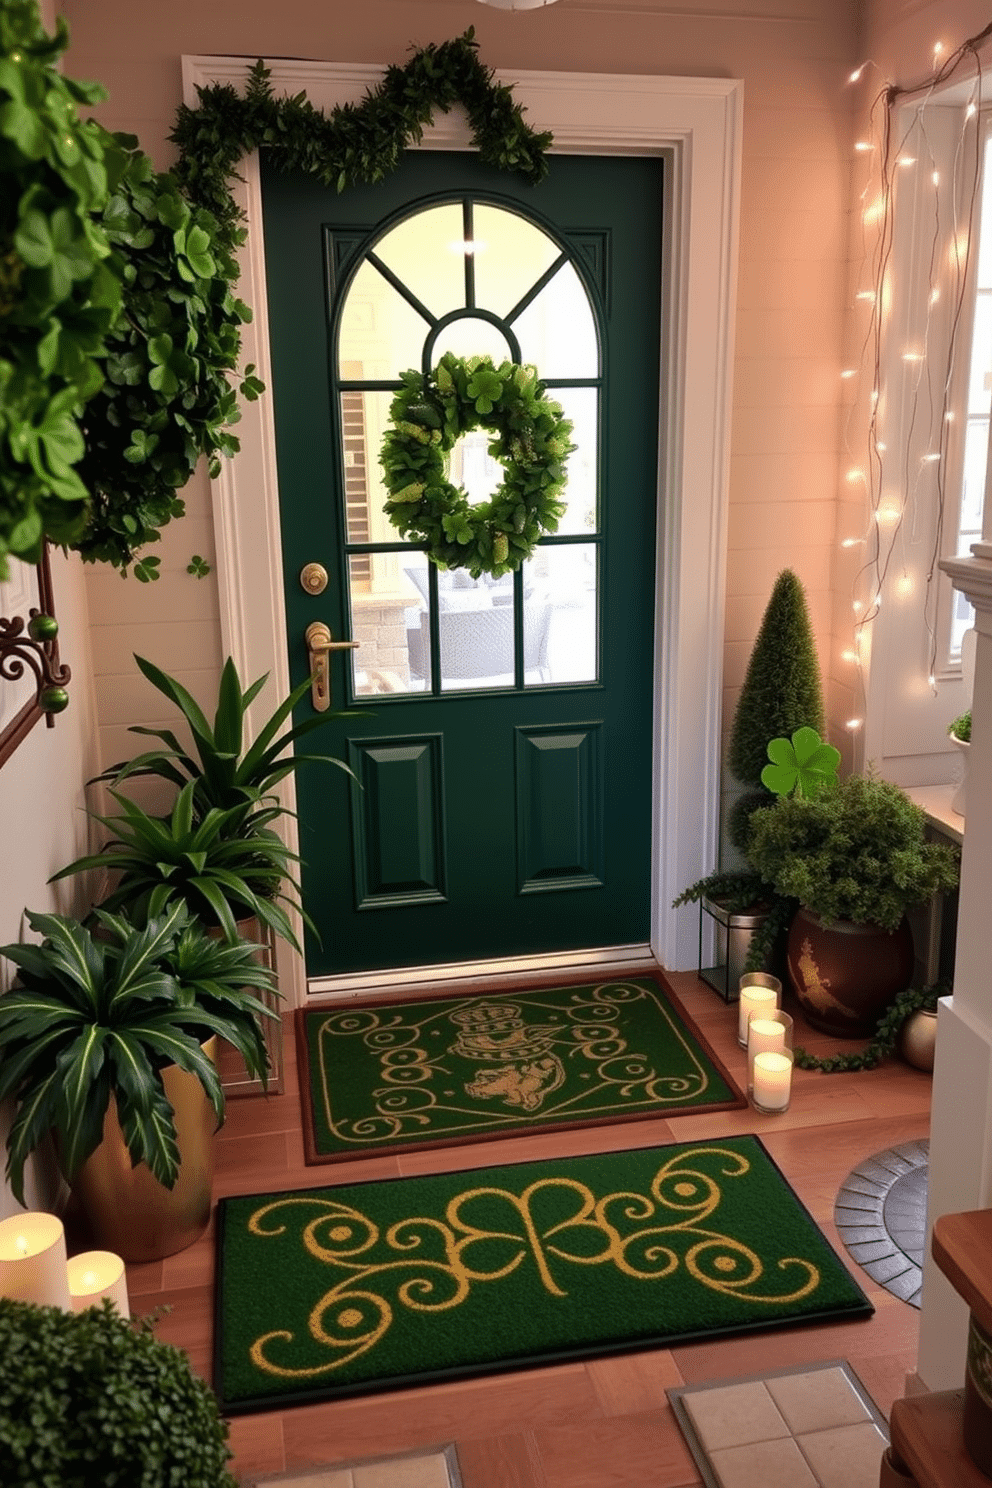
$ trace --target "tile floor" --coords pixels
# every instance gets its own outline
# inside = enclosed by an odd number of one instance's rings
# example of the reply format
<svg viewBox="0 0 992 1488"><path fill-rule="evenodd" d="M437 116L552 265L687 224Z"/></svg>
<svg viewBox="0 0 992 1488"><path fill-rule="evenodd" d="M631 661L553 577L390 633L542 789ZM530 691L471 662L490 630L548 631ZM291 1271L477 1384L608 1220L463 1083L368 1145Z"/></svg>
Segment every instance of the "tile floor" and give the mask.
<svg viewBox="0 0 992 1488"><path fill-rule="evenodd" d="M889 1442L884 1419L845 1360L835 1360L796 1371L776 1371L763 1376L669 1389L669 1399L707 1488L878 1488L880 1460Z"/></svg>
<svg viewBox="0 0 992 1488"><path fill-rule="evenodd" d="M840 1237L853 1259L879 1284L914 1307L920 1308L925 1241L929 1140L907 1142L874 1154L853 1170L839 1190L833 1217Z"/></svg>
<svg viewBox="0 0 992 1488"><path fill-rule="evenodd" d="M349 1465L338 1465L326 1469L252 1479L243 1488L462 1488L454 1446L449 1446L426 1453L366 1461Z"/></svg>

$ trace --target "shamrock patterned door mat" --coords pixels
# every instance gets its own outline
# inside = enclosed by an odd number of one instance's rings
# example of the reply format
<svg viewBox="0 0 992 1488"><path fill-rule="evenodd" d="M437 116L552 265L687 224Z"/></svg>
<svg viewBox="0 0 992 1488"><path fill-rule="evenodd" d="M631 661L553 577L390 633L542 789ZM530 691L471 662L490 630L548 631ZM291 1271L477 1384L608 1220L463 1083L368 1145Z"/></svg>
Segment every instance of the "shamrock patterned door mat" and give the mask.
<svg viewBox="0 0 992 1488"><path fill-rule="evenodd" d="M778 1326L871 1315L871 1305L755 1136L737 1137L368 1183L223 1199L218 1206L214 1386L226 1414L285 1407L358 1393L647 1347L666 1346Z"/></svg>
<svg viewBox="0 0 992 1488"><path fill-rule="evenodd" d="M296 1013L306 1161L313 1164L381 1153L463 1144L552 1129L745 1107L747 1100L698 1031L668 996L662 978L642 977L543 989L307 1009Z"/></svg>

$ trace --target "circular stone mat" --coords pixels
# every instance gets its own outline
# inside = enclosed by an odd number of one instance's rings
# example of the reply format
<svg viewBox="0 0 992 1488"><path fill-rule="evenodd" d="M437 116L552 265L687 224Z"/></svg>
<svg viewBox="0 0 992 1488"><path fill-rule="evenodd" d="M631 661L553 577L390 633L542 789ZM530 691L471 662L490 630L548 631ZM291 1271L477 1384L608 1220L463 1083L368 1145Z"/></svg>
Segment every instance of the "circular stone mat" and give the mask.
<svg viewBox="0 0 992 1488"><path fill-rule="evenodd" d="M924 1255L929 1147L928 1139L904 1143L871 1156L851 1172L838 1193L834 1215L839 1235L852 1258L881 1286L911 1305L919 1308Z"/></svg>

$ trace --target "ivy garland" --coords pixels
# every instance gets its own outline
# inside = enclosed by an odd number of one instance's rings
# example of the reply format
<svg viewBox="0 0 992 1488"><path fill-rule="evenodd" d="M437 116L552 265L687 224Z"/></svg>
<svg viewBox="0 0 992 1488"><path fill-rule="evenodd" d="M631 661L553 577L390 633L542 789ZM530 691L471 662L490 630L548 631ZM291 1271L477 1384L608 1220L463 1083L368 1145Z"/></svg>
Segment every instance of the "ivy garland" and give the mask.
<svg viewBox="0 0 992 1488"><path fill-rule="evenodd" d="M551 133L538 133L523 122L523 107L513 102L510 88L493 82L493 71L481 65L472 26L460 38L419 48L405 66L390 65L378 87L369 90L361 104L340 106L325 115L301 93L289 98L273 98L269 71L260 59L251 69L244 98L228 83L198 89L198 108L180 107L171 137L181 153L175 172L185 192L234 234L243 217L229 190L244 154L263 147L279 169L304 171L340 193L349 185L377 183L398 166L405 148L420 141L435 112L461 103L467 113L475 146L483 162L498 169L517 172L534 185L546 176Z"/></svg>
<svg viewBox="0 0 992 1488"><path fill-rule="evenodd" d="M555 530L566 507L560 498L567 480L566 464L573 427L559 404L548 399L535 368L505 361L497 368L489 357L462 359L448 352L427 376L412 370L401 374L402 387L390 404L391 425L383 438L380 460L389 494L383 509L400 534L426 546L429 557L442 568L465 567L474 579L484 572L499 577L517 568L532 553L541 536ZM448 481L448 454L462 435L480 427L495 433L488 452L503 464L506 474L490 500L471 506L465 491Z"/></svg>
<svg viewBox="0 0 992 1488"><path fill-rule="evenodd" d="M830 1073L872 1069L893 1053L903 1026L911 1014L918 1010L935 1011L939 997L946 995L949 989L945 986L939 985L921 989L910 988L899 994L879 1020L873 1037L865 1048L856 1052L819 1057L810 1054L801 1046L793 1051L796 1067Z"/></svg>

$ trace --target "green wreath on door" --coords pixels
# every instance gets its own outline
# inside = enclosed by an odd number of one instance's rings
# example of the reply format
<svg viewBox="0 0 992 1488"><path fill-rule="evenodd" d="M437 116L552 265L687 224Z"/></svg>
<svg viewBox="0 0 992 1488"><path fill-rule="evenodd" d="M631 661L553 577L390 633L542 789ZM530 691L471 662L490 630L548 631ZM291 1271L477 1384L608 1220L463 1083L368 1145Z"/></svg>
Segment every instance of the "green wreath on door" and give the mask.
<svg viewBox="0 0 992 1488"><path fill-rule="evenodd" d="M559 404L549 399L534 367L505 361L497 367L487 355L463 359L447 352L431 372L406 371L390 407L390 426L382 441L380 459L388 495L383 508L398 533L425 547L430 558L441 568L465 567L474 579L485 573L498 577L517 569L531 554L542 536L555 532L566 507L563 501L573 426ZM488 453L504 466L504 480L490 499L472 506L466 492L449 481L449 454L461 436L480 427L493 432Z"/></svg>

